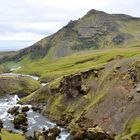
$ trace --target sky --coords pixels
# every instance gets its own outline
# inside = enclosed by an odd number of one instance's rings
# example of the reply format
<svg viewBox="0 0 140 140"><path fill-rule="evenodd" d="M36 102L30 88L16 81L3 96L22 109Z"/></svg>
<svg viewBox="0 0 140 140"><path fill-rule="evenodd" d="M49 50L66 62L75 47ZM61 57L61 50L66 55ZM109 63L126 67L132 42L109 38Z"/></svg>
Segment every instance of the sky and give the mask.
<svg viewBox="0 0 140 140"><path fill-rule="evenodd" d="M33 44L39 40L54 33L60 29L64 26L71 20L75 20L81 17L86 14L89 10L94 9L107 12L110 13L122 13L131 15L136 17L140 17L140 0L0 0L0 51L16 50L27 47Z"/></svg>

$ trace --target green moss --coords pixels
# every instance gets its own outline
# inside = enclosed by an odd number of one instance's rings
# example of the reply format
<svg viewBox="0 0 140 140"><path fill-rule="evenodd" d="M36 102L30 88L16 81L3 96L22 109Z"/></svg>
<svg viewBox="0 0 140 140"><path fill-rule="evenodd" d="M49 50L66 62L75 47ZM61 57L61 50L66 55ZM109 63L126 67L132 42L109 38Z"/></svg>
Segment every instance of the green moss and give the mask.
<svg viewBox="0 0 140 140"><path fill-rule="evenodd" d="M60 78L57 78L54 80L48 83L48 88L55 88L55 89L59 88L60 84L61 81L63 77L58 77Z"/></svg>
<svg viewBox="0 0 140 140"><path fill-rule="evenodd" d="M140 48L135 48L124 48L112 49L98 50L82 51L71 55L66 57L63 57L55 59L56 58L51 59L47 58L39 59L35 61L31 61L28 57L26 57L21 61L15 64L17 65L22 67L22 68L15 71L15 72L29 74L37 74L41 76L41 80L44 81L48 81L53 80L62 76L66 75L71 74L89 69L94 67L98 67L108 63L108 59L109 60L116 57L118 55L120 55L124 57L125 58L129 58L137 55L140 54Z"/></svg>
<svg viewBox="0 0 140 140"><path fill-rule="evenodd" d="M41 86L38 81L35 80L29 77L23 76L2 76L1 74L0 79L0 95L9 94L18 94L22 95L23 93L23 96L27 95L31 93L37 89Z"/></svg>
<svg viewBox="0 0 140 140"><path fill-rule="evenodd" d="M9 132L4 129L2 129L2 133L0 135L2 139L3 140L26 140L25 137L19 134L14 134Z"/></svg>
<svg viewBox="0 0 140 140"><path fill-rule="evenodd" d="M126 124L124 132L120 135L116 137L116 140L125 140L125 139L129 140L133 140L133 138L135 135L139 135L140 138L140 118L139 117L131 121L127 122L127 124Z"/></svg>
<svg viewBox="0 0 140 140"><path fill-rule="evenodd" d="M49 89L45 86L43 87L42 87L31 94L27 96L26 97L21 99L20 102L21 103L33 102L38 103L43 102L47 102L50 96L49 91L46 89Z"/></svg>

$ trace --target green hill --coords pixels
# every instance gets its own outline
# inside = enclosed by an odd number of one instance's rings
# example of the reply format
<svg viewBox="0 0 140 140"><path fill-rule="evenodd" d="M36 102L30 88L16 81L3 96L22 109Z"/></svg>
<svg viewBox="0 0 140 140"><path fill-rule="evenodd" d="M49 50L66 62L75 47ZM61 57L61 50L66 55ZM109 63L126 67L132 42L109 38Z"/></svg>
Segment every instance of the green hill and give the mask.
<svg viewBox="0 0 140 140"><path fill-rule="evenodd" d="M21 102L37 105L45 104L46 107L43 111L44 115L57 122L65 124L70 130L74 134L78 135L82 132L86 133L88 129L93 130L97 125L102 128L107 132L110 132L116 136L116 140L140 140L140 111L139 107L140 101L140 28L140 18L135 18L127 15L119 14L109 14L101 11L91 10L83 17L75 21L71 21L63 28L56 33L39 41L33 45L20 51L13 55L6 56L2 56L0 60L2 68L6 66L10 69L15 69L14 72L17 73L36 75L40 77L40 81L48 84L44 86L22 99Z"/></svg>
<svg viewBox="0 0 140 140"><path fill-rule="evenodd" d="M137 18L122 14L110 14L100 11L94 10L90 10L86 15L79 19L74 21L70 21L67 25L54 34L45 38L41 40L29 47L21 50L14 57L6 58L9 60L19 61L24 58L22 57L28 56L32 60L46 57L51 58L56 58L69 55L70 54L83 50L93 49L112 48L117 47L131 47L136 46L140 44L140 25L140 18ZM6 59L2 60L1 61L1 62L6 61Z"/></svg>

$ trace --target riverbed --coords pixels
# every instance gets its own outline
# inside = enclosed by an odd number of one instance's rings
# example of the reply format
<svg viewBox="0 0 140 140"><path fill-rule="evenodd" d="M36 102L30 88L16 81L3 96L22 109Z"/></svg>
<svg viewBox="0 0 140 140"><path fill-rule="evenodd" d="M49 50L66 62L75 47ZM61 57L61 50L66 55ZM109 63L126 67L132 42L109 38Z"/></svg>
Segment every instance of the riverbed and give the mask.
<svg viewBox="0 0 140 140"><path fill-rule="evenodd" d="M14 119L13 116L8 113L7 112L9 108L16 106L22 107L23 106L29 106L30 110L30 111L27 112L28 126L28 131L26 133L27 136L33 135L33 132L36 131L40 131L44 128L46 129L55 127L56 125L56 123L51 121L46 117L45 117L41 114L37 112L35 112L31 109L31 105L21 105L16 103L20 100L18 96L16 95L5 95L7 96L0 97L0 120L1 118L4 124L4 127L8 130L13 130L15 132L20 132L20 130L16 130L11 122ZM61 129L61 133L60 134L57 138L57 140L66 140L69 135L68 130L64 128L59 128ZM27 76L32 78L36 80L40 79L39 78L35 76L20 74L10 73L2 74L3 75L8 75L23 76Z"/></svg>

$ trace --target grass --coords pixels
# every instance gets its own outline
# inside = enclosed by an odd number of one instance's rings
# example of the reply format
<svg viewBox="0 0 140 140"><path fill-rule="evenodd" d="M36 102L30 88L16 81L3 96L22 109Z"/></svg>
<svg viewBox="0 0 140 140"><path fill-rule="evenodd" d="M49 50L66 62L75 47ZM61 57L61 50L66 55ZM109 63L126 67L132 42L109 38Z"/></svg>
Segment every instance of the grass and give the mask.
<svg viewBox="0 0 140 140"><path fill-rule="evenodd" d="M48 57L34 61L29 60L28 56L27 56L21 61L17 63L10 62L6 64L7 66L11 67L11 63L13 67L14 66L18 66L17 67L21 66L22 68L15 71L15 72L19 73L32 74L40 75L42 81L47 81L58 78L65 75L71 74L82 71L92 68L97 67L99 67L109 62L107 61L118 55L120 55L124 57L125 58L133 57L134 56L140 54L140 48L138 47L134 47L132 48L122 48L99 50L92 50L79 52L66 57L63 57L55 59L48 59Z"/></svg>
<svg viewBox="0 0 140 140"><path fill-rule="evenodd" d="M132 121L128 123L125 129L125 132L121 135L116 138L116 140L127 140L125 139L129 140L133 140L133 138L132 137L138 134L140 135L140 117L137 118Z"/></svg>
<svg viewBox="0 0 140 140"><path fill-rule="evenodd" d="M19 134L16 134L10 133L4 129L2 129L2 133L0 133L0 135L2 139L3 140L26 140L25 137Z"/></svg>
<svg viewBox="0 0 140 140"><path fill-rule="evenodd" d="M29 94L36 90L37 89L41 86L38 81L35 80L29 77L21 76L6 75L6 76L4 75L3 77L1 74L0 79L0 84L1 82L0 89L0 95L9 94L16 94L20 93L19 94L23 93L23 95L25 94Z"/></svg>

